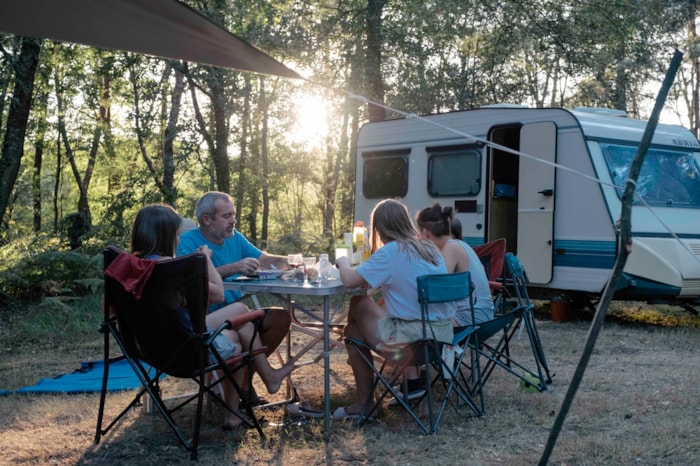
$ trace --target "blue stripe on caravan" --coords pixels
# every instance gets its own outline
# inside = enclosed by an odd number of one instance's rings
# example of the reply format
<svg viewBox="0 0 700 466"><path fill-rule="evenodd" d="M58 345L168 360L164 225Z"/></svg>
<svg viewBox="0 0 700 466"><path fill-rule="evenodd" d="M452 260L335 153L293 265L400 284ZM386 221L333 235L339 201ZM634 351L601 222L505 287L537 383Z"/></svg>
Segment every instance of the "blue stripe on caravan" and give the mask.
<svg viewBox="0 0 700 466"><path fill-rule="evenodd" d="M681 233L673 234L666 232L632 232L633 239L634 237L647 238L671 238L675 239L676 236L682 239L700 239L700 234L695 234Z"/></svg>
<svg viewBox="0 0 700 466"><path fill-rule="evenodd" d="M591 268L612 269L614 265L616 257L616 243L613 241L590 241L568 240L555 240L554 257L554 266L576 267L583 268Z"/></svg>
<svg viewBox="0 0 700 466"><path fill-rule="evenodd" d="M622 278L618 284L616 295L618 299L630 298L632 300L638 300L642 297L649 299L654 298L659 299L663 297L674 297L680 295L681 288L656 282L625 273L623 273Z"/></svg>
<svg viewBox="0 0 700 466"><path fill-rule="evenodd" d="M463 237L463 241L464 241L472 247L484 244L484 238L482 237Z"/></svg>
<svg viewBox="0 0 700 466"><path fill-rule="evenodd" d="M554 266L612 269L614 265L616 257L616 243L613 241L591 241L569 240L555 240L554 259ZM464 237L463 240L473 247L484 243L483 237Z"/></svg>

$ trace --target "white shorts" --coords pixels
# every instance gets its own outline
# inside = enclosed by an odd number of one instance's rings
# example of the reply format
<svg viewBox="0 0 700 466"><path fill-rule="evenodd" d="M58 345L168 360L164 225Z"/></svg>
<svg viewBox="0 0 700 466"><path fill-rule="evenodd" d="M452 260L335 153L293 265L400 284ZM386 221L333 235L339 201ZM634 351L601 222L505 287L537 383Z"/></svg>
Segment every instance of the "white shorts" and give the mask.
<svg viewBox="0 0 700 466"><path fill-rule="evenodd" d="M423 338L422 320L407 320L390 317L382 317L377 323L377 337L380 341L376 349L381 349L396 345L404 345L418 340ZM436 340L447 343L451 343L453 339L453 327L451 321L431 321L426 323L426 336L432 339L434 334Z"/></svg>

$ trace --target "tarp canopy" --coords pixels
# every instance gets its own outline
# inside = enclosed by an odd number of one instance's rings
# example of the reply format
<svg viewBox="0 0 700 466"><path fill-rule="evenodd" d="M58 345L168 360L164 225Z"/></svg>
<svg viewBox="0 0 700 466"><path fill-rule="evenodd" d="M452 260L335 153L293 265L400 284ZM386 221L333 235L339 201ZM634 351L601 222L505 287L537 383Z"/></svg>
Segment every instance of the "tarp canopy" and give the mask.
<svg viewBox="0 0 700 466"><path fill-rule="evenodd" d="M205 17L188 6L176 0L0 0L0 32L83 44L103 48L122 50L171 59L177 59L220 67L293 78L302 78L297 73Z"/></svg>

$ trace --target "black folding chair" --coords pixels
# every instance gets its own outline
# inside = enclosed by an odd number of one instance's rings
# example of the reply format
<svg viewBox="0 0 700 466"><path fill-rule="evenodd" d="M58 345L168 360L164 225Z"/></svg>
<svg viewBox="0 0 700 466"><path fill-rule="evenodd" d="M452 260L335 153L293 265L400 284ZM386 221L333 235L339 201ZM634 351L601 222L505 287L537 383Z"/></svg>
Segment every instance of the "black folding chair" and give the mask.
<svg viewBox="0 0 700 466"><path fill-rule="evenodd" d="M254 354L243 352L225 360L213 344L216 336L227 328L236 328L250 321L259 322L264 315L264 311L254 311L228 322L211 332L206 327L205 320L208 304L207 258L201 254L193 254L174 259L155 261L144 260L109 246L104 252L105 279L104 318L100 330L104 335L104 370L95 440L96 444L130 409L140 405L143 396L150 396L154 407L163 417L180 441L191 454L192 460L197 458L204 395L230 411L225 401L216 389L220 378L213 375L217 373L231 381L241 399L245 412L232 412L248 426L256 429L263 440L264 434L247 398L249 391L242 390L233 377L234 371L246 369L248 387L251 382ZM143 385L134 398L104 429L103 424L110 363L122 359L127 360ZM196 392L178 399L174 405L162 397L160 380L164 374L174 377L193 379L198 387ZM192 438L188 439L176 422L174 413L196 400L196 408ZM110 338L118 345L121 355L110 360ZM256 354L266 349L261 347Z"/></svg>
<svg viewBox="0 0 700 466"><path fill-rule="evenodd" d="M405 410L426 434L435 433L451 395L455 393L459 402L453 406L467 406L474 414L479 412L469 395L460 384L456 383L455 368L460 364L448 363L442 358L444 343L436 340L431 327L430 312L430 304L461 300L470 296L472 290L468 272L461 273L426 275L417 278L418 299L421 306L422 338L415 342L396 348L375 349L356 339L346 338L346 343L358 347L357 352L374 373L374 384L359 421L360 427L368 421L385 398L393 396L401 407ZM413 401L408 401L406 385L404 380L402 393L394 387L406 368L411 366L426 366L423 375L426 391L425 395ZM379 355L383 360L378 370L375 366L374 359L359 349L369 350ZM427 418L421 419L417 406L425 400L427 404ZM435 386L443 386L444 394L439 404L435 403ZM377 387L381 387L380 393L376 401L374 395Z"/></svg>

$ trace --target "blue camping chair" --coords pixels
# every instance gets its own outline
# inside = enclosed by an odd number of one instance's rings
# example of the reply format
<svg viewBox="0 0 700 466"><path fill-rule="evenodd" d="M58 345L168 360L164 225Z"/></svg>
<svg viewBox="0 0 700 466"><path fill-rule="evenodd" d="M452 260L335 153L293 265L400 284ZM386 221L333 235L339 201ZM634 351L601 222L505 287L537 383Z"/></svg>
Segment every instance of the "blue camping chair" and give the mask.
<svg viewBox="0 0 700 466"><path fill-rule="evenodd" d="M461 342L463 346L471 350L472 357L468 360L462 360L465 365L471 364L471 377L460 379L472 397L478 394L480 401L480 415L485 416L483 388L495 368L499 367L518 378L522 386L535 388L539 392L545 391L552 380L539 336L526 287L527 281L525 272L516 256L507 252L505 261L508 268L515 295L518 301L515 309L506 309L504 314L489 321L478 324L477 329ZM511 355L511 342L516 333L522 332L522 328L526 331L532 355ZM496 338L496 343L490 342Z"/></svg>
<svg viewBox="0 0 700 466"><path fill-rule="evenodd" d="M471 296L472 289L468 271L461 273L426 275L417 278L418 299L421 305L422 339L398 348L376 350L360 340L345 338L346 343L378 354L383 361L378 370L375 366L374 360L362 351L356 351L375 374L372 392L358 423L361 427L370 419L384 399L393 396L397 402L411 417L426 434L435 434L450 397L454 394L459 402L454 407L466 406L476 415L479 411L469 395L461 384L457 383L455 367L459 368L462 355L459 356L456 364L446 363L442 356L444 344L434 338L429 317L431 304L461 300ZM402 383L403 394L394 388L405 369L411 366L426 366L423 374L426 391L425 395L413 401L408 401L406 383ZM414 408L424 401L427 403L427 417L419 415L419 411ZM436 399L438 385L444 389L441 401ZM381 391L375 401L374 393L378 387ZM467 330L465 336L475 330Z"/></svg>

